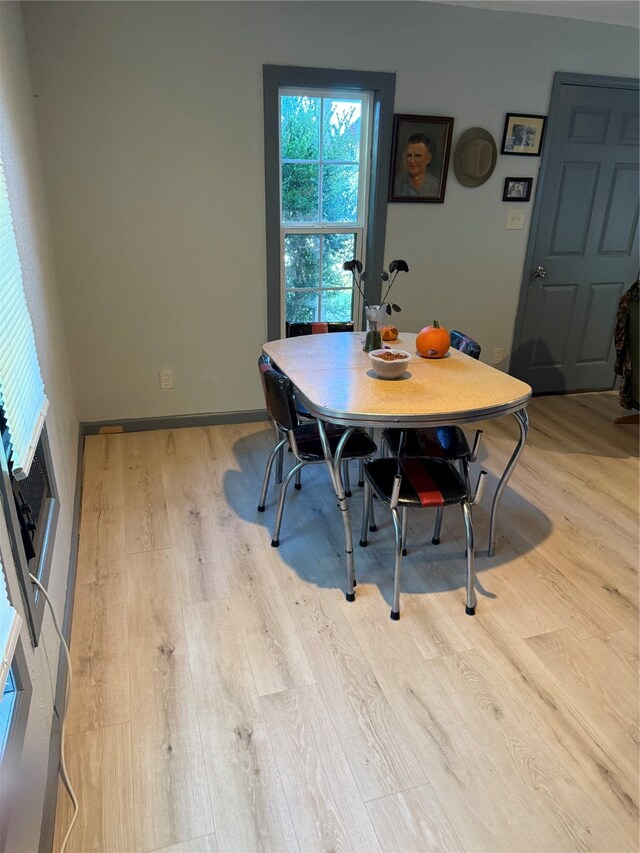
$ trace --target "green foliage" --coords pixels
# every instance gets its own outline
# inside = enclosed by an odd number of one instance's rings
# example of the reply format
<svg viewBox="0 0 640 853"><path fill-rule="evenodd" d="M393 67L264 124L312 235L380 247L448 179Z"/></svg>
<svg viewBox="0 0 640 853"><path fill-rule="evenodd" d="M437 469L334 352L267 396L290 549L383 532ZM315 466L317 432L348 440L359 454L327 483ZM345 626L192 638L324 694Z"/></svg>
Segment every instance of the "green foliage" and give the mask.
<svg viewBox="0 0 640 853"><path fill-rule="evenodd" d="M345 223L358 221L359 168L361 128L361 106L359 102L346 100L303 96L283 96L281 100L282 218L284 223ZM285 262L286 314L288 320L301 322L346 320L351 317L353 295L350 276L342 269L342 259L355 253L355 234L327 234L321 236L314 234L288 234L285 238Z"/></svg>
<svg viewBox="0 0 640 853"><path fill-rule="evenodd" d="M299 288L317 288L319 284L320 246L320 236L312 234L290 234L285 236L285 285L286 289Z"/></svg>
<svg viewBox="0 0 640 853"><path fill-rule="evenodd" d="M304 96L282 96L281 101L281 160L313 161L308 163L282 163L282 213L284 222L308 222L321 220L325 222L352 222L357 220L359 156L361 121L359 104L324 98L324 117L322 131L322 151L320 145L321 99ZM322 212L318 208L320 186L319 160L323 162ZM327 160L341 160L347 163L323 163Z"/></svg>
<svg viewBox="0 0 640 853"><path fill-rule="evenodd" d="M318 160L320 155L320 116L321 106L319 98L311 98L304 96L282 96L281 101L281 156L283 160Z"/></svg>

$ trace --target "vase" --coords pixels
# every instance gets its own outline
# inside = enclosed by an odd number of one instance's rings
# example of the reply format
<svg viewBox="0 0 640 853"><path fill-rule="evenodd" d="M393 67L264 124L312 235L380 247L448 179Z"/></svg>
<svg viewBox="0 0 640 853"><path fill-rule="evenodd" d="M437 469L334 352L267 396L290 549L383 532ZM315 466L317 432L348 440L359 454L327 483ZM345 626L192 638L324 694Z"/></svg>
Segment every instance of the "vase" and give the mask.
<svg viewBox="0 0 640 853"><path fill-rule="evenodd" d="M387 315L387 304L382 305L376 305L370 306L365 309L365 313L367 324L367 330L373 327L370 324L375 323L377 329L381 329Z"/></svg>
<svg viewBox="0 0 640 853"><path fill-rule="evenodd" d="M386 314L386 305L380 306L376 305L365 308L365 312L367 327L363 351L368 352L382 348L381 328Z"/></svg>

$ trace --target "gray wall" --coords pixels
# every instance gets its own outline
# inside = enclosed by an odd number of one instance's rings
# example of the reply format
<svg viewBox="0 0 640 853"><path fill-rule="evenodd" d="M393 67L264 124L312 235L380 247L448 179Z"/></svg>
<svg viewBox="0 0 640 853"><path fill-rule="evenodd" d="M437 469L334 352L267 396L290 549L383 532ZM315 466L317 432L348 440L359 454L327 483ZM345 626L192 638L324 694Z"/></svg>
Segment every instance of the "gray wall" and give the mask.
<svg viewBox="0 0 640 853"><path fill-rule="evenodd" d="M18 3L2 2L0 6L0 143L11 201L27 299L33 322L38 354L50 404L47 422L56 478L60 493L61 509L56 537L49 590L59 619L63 616L69 564L79 425L74 406L59 296L57 290L48 227L48 216L42 189L42 180L20 8ZM35 851L38 847L48 761L49 741L59 644L48 613L44 619L40 646L34 650L31 646L25 622L21 635L28 670L33 689L23 748L15 763L1 762L0 807L2 820L8 819L7 851ZM0 548L12 602L24 618L23 606L3 513L0 511Z"/></svg>
<svg viewBox="0 0 640 853"><path fill-rule="evenodd" d="M263 62L397 72L395 112L454 116L454 142L465 129L478 124L490 130L500 145L505 112L547 113L554 71L638 76L638 34L636 29L422 2L186 2L50 3L30 2L23 5L58 273L61 285L78 410L82 421L252 409L263 407L254 363L266 334L265 261L261 71ZM538 158L499 157L493 177L479 189L463 189L450 170L445 205L394 204L389 209L384 258L406 257L412 272L398 280L394 294L404 310L400 327L413 330L437 318L443 325L468 330L483 343L485 355L502 346L508 363L532 206L527 204L525 230L505 231L508 205L501 201L505 175L538 176ZM166 367L174 370L174 390L160 391L157 371Z"/></svg>

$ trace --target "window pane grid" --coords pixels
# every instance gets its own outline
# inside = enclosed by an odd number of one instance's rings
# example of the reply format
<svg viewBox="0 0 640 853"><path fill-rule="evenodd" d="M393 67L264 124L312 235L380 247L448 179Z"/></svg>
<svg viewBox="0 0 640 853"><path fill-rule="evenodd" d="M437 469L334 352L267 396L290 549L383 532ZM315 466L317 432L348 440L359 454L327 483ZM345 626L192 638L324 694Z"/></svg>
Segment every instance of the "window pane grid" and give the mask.
<svg viewBox="0 0 640 853"><path fill-rule="evenodd" d="M359 166L359 160L342 160L320 159L314 160L304 159L282 158L281 162L284 164L302 164L319 165L323 164L330 165L352 165Z"/></svg>
<svg viewBox="0 0 640 853"><path fill-rule="evenodd" d="M363 255L367 184L366 166L369 156L366 143L369 135L369 96L348 92L305 92L298 90L280 90L280 192L283 304L283 319L292 322L324 322L352 320L360 311L360 294L354 294L350 275L341 268L346 259Z"/></svg>
<svg viewBox="0 0 640 853"><path fill-rule="evenodd" d="M302 222L351 222L362 225L365 182L359 172L367 118L366 99L348 94L315 98L292 93L281 95L280 143L281 153L281 223ZM344 126L357 108L359 126L356 158L325 157L326 135L323 129L335 123L339 127L338 136L346 136L351 127ZM292 140L296 126L297 115L289 116L286 109L296 102L305 115L299 122L299 146L308 148L318 146L318 156L286 157L282 150L286 148L291 154ZM308 110L307 105L319 102L320 131L317 140L308 139L317 129L314 113ZM341 117L333 108L338 105L351 106L352 112L347 116L348 110L343 108ZM349 193L332 192L332 188L346 185ZM332 167L335 173L332 182L326 185L331 173L326 167ZM347 215L341 215L340 206L348 205ZM351 170L351 176L344 170L342 175L334 170L341 168ZM286 167L297 167L307 170L300 173ZM309 168L317 170L315 181ZM316 184L317 190L311 189L310 182ZM331 118L327 120L327 108L331 114ZM313 128L309 128L309 117Z"/></svg>

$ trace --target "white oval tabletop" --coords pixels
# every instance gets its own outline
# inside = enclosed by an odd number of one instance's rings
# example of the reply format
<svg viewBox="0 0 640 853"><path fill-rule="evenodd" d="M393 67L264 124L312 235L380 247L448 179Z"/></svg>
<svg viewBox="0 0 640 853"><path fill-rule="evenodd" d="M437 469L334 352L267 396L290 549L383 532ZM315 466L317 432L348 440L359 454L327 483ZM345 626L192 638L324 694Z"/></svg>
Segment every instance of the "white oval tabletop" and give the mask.
<svg viewBox="0 0 640 853"><path fill-rule="evenodd" d="M301 401L315 417L336 423L369 426L428 426L471 422L503 416L524 409L533 392L528 384L453 349L443 359L426 359L418 355L415 348L416 333L401 332L397 341L383 343L390 348L411 352L412 356L403 375L396 379L383 379L376 374L367 353L362 351L365 332L319 334L281 339L263 344L263 351L291 380Z"/></svg>

